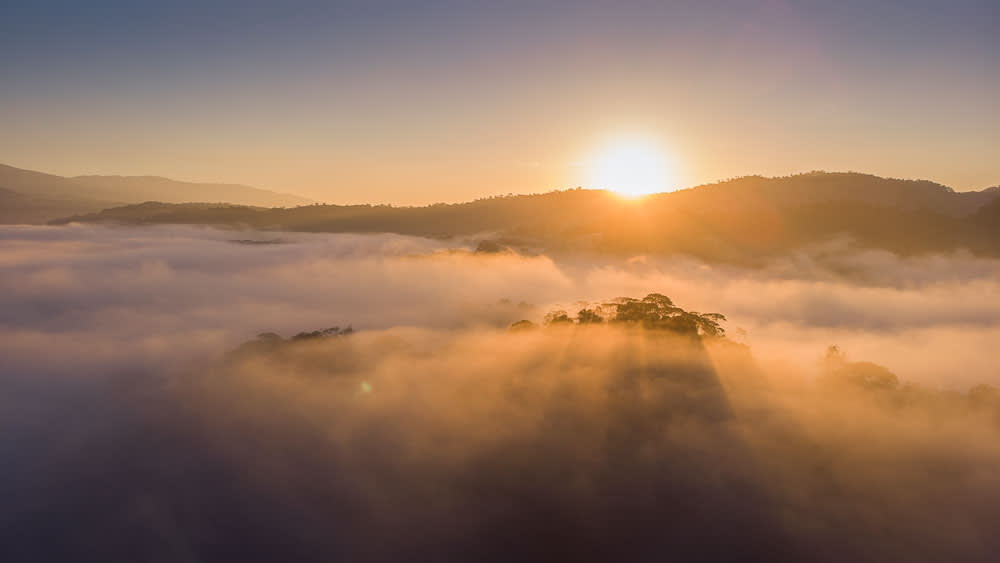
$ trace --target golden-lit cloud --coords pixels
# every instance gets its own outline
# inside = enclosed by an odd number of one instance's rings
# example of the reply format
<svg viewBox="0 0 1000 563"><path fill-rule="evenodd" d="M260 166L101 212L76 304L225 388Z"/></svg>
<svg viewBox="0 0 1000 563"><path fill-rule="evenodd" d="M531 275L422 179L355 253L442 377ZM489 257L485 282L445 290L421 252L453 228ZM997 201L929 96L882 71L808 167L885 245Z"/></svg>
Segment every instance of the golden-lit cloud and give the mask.
<svg viewBox="0 0 1000 563"><path fill-rule="evenodd" d="M234 559L344 557L373 561L436 560L444 553L477 560L596 560L743 555L787 561L888 559L987 560L997 547L993 529L1000 493L993 469L1000 461L1000 392L990 343L1000 338L998 262L957 255L904 258L880 252L808 252L755 269L643 257L625 261L475 251L477 241L439 241L388 235L281 234L176 227L118 228L73 226L0 228L0 434L1 545L36 560L87 550L109 560L148 554L182 560L192 553ZM727 313L730 341L704 340L613 325L506 330L514 319L542 320L546 311L654 291L666 293L686 309ZM359 329L348 335L282 338L335 325Z"/></svg>

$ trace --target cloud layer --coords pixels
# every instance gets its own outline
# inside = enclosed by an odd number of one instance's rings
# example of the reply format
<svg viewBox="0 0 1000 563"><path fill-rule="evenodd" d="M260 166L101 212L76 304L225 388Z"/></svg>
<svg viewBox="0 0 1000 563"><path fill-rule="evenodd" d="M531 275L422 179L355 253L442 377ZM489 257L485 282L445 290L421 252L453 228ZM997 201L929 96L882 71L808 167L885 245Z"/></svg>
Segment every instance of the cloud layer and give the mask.
<svg viewBox="0 0 1000 563"><path fill-rule="evenodd" d="M72 227L0 229L0 499L0 553L5 561L67 560L85 552L96 558L154 560L582 561L745 558L785 561L986 560L999 548L992 525L1000 516L1000 395L973 382L991 382L990 339L998 335L998 264L962 256L910 258L827 249L757 270L722 268L680 259L618 262L471 252L475 245L390 236L285 236L182 228L118 229ZM511 334L504 327L514 319L540 319L547 309L655 291L667 294L686 309L728 313L735 342L710 342L613 327L557 327ZM272 340L225 354L260 331L295 332L349 323L360 331L348 336L290 342ZM820 361L828 343L847 349L848 356Z"/></svg>
<svg viewBox="0 0 1000 563"><path fill-rule="evenodd" d="M744 338L760 355L772 351L808 367L830 344L838 344L864 358L884 364L909 378L962 388L978 382L1000 382L1000 374L983 351L1000 337L1000 262L962 255L902 258L887 253L859 252L833 245L756 270L713 266L691 260L636 258L627 262L472 253L476 241L436 241L388 235L282 235L185 228L111 229L100 227L36 228L4 227L0 232L0 333L5 361L33 367L66 363L75 371L112 361L157 366L230 347L262 331L288 332L349 324L361 329L412 326L454 328L482 325L503 326L522 317L537 320L552 306L574 311L580 302L663 292L687 309L726 313L731 334L743 328ZM60 350L80 349L72 358L39 351L58 342ZM239 244L231 241L249 239L277 242L273 244Z"/></svg>

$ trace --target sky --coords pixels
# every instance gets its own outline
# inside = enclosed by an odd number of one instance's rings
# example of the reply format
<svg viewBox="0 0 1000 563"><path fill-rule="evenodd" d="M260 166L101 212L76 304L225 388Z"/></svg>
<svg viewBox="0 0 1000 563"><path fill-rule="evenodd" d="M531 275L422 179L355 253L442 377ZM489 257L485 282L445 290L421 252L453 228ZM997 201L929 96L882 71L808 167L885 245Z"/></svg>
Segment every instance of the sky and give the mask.
<svg viewBox="0 0 1000 563"><path fill-rule="evenodd" d="M593 186L588 163L617 143L643 142L660 150L670 170L667 190L748 174L781 175L812 170L858 171L893 177L930 179L964 191L1000 184L1000 40L995 32L1000 9L991 1L694 2L366 2L177 0L173 2L5 0L0 9L0 163L63 175L94 174L161 175L184 180L244 183L332 202L425 203Z"/></svg>

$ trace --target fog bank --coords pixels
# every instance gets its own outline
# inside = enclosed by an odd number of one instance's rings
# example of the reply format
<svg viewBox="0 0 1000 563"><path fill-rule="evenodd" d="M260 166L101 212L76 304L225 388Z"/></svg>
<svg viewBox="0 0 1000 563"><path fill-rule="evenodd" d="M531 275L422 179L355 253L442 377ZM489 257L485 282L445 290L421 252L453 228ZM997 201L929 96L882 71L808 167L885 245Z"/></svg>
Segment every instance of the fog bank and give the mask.
<svg viewBox="0 0 1000 563"><path fill-rule="evenodd" d="M0 229L0 348L5 364L34 369L101 370L106 363L151 367L174 364L192 356L210 355L266 330L287 333L338 325L372 329L406 326L454 329L475 326L503 326L520 319L540 320L547 310L558 307L574 313L583 303L656 291L668 295L689 310L720 312L728 316L730 335L753 346L757 354L775 354L810 370L827 346L835 344L915 380L963 389L978 382L1000 382L1000 374L983 351L1000 337L1000 262L961 255L902 258L883 252L856 252L839 242L756 269L715 266L692 260L637 257L627 261L472 252L478 241L440 241L391 235L320 235L226 231L181 227L126 229L75 226L62 228L6 227ZM44 352L56 344L71 357Z"/></svg>
<svg viewBox="0 0 1000 563"><path fill-rule="evenodd" d="M962 255L911 258L827 248L753 270L714 266L681 258L620 261L475 252L478 241L435 241L394 236L294 235L181 228L124 229L68 228L0 228L0 499L0 554L4 561L62 561L87 553L97 560L634 561L747 559L781 561L988 561L999 547L993 528L1000 515L1000 392L988 353L1000 335L1000 265ZM728 314L728 339L712 339L619 325L562 325L512 332L506 327L518 319L540 322L553 307L574 313L585 304L653 292L667 294L684 309ZM282 338L335 325L357 329L298 339Z"/></svg>

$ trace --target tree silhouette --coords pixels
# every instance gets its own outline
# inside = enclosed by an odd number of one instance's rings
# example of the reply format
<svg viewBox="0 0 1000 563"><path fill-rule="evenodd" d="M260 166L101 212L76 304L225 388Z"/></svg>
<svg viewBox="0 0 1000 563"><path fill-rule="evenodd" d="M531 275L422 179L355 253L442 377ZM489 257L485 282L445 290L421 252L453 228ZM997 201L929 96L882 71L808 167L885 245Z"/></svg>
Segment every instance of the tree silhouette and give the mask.
<svg viewBox="0 0 1000 563"><path fill-rule="evenodd" d="M548 313L545 317L545 324L548 325L569 324L573 324L573 320L568 315L566 311L562 310L555 310Z"/></svg>
<svg viewBox="0 0 1000 563"><path fill-rule="evenodd" d="M720 324L727 319L722 314L690 312L676 306L670 298L660 293L651 293L642 298L621 297L594 307L584 307L578 311L575 323L581 325L589 325L605 323L640 326L652 330L665 330L683 334L711 337L725 337L725 330ZM569 317L565 310L558 309L550 312L545 316L545 325L574 324L574 319ZM528 321L521 321L511 326L511 329L522 328L518 326Z"/></svg>
<svg viewBox="0 0 1000 563"><path fill-rule="evenodd" d="M726 333L719 323L726 318L718 313L700 313L687 311L675 305L669 297L658 293L651 293L641 299L623 297L602 305L602 309L612 312L610 322L638 324L648 329L661 329L686 334L697 334L713 337L722 337Z"/></svg>
<svg viewBox="0 0 1000 563"><path fill-rule="evenodd" d="M344 329L339 329L341 328L336 326L309 332L301 332L293 336L290 340L295 341L319 339L335 336L346 335L353 333L353 328L350 326Z"/></svg>
<svg viewBox="0 0 1000 563"><path fill-rule="evenodd" d="M512 324L508 329L512 332L518 332L532 330L538 327L536 324L526 319L523 319Z"/></svg>
<svg viewBox="0 0 1000 563"><path fill-rule="evenodd" d="M898 377L885 367L871 362L857 362L849 361L845 352L839 346L833 345L828 347L823 362L826 381L836 383L845 383L868 390L882 390L887 391L896 389L900 386Z"/></svg>
<svg viewBox="0 0 1000 563"><path fill-rule="evenodd" d="M684 311L676 307L670 298L658 293L652 293L641 299L626 297L621 297L603 305L603 307L614 312L610 320L613 322L640 323L650 328L657 323Z"/></svg>

